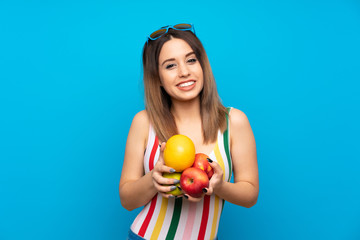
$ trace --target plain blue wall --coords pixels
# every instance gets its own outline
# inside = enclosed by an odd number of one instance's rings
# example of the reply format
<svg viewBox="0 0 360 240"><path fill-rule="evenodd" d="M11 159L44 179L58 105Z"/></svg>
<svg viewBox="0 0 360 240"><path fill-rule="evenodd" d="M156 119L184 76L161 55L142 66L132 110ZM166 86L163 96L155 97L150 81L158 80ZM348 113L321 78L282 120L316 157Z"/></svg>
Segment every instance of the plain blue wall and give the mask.
<svg viewBox="0 0 360 240"><path fill-rule="evenodd" d="M118 188L127 134L133 115L144 108L141 75L141 50L148 34L161 26L185 22L195 23L196 32L207 50L224 105L239 108L247 114L253 129L257 144L261 189L257 205L249 209L226 203L220 224L219 239L360 239L359 121L360 67L360 2L356 0L318 1L256 1L180 1L176 2L128 1L0 1L0 239L124 239L131 223L140 209L128 213L119 203Z"/></svg>

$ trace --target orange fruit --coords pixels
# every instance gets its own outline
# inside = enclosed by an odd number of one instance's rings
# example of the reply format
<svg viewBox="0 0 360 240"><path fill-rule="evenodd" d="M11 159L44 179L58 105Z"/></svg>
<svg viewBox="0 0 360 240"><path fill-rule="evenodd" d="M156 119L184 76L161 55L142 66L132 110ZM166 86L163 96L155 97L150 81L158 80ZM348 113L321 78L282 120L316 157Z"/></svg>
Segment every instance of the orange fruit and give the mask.
<svg viewBox="0 0 360 240"><path fill-rule="evenodd" d="M195 158L195 146L191 139L184 135L175 135L169 138L167 142L166 141L166 146L164 152L164 159L165 165L175 169L176 172L181 172L187 168L191 167L193 165Z"/></svg>
<svg viewBox="0 0 360 240"><path fill-rule="evenodd" d="M171 179L175 179L180 180L181 174L182 173L178 173L176 172L174 173L163 173L163 177ZM182 193L177 187L175 190L168 192L167 193L167 194L171 194L175 196L183 194ZM174 186L180 187L180 183L179 183Z"/></svg>

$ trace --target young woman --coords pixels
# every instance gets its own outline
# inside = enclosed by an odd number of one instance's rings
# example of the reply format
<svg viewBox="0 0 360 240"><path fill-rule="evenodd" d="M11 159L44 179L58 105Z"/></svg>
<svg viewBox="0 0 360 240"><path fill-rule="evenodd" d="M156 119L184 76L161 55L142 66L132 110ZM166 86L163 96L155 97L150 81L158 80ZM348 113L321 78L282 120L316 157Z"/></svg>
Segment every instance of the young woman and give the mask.
<svg viewBox="0 0 360 240"><path fill-rule="evenodd" d="M129 232L129 239L217 239L218 227L224 201L246 207L251 207L256 203L259 190L258 173L255 140L248 119L244 113L234 108L226 108L221 104L217 91L215 82L205 50L194 32L193 24L178 24L161 28L150 35L143 48L143 67L146 109L136 114L131 125L127 140L123 166L119 188L121 203L128 211L145 206L134 221ZM196 152L208 154L210 158L209 162L214 171L208 187L201 198L193 198L185 194L179 197L175 197L165 193L175 189L176 180L162 177L165 172L175 171L164 164L163 155L167 139L176 134L184 134L194 141ZM234 176L234 183L230 182L232 172Z"/></svg>

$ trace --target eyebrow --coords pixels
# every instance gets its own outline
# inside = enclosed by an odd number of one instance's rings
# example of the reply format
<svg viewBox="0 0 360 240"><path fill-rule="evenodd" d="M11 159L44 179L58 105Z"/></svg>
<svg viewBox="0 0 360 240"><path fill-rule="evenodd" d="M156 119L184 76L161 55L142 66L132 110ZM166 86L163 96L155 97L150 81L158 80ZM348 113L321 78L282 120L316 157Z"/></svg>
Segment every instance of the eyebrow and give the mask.
<svg viewBox="0 0 360 240"><path fill-rule="evenodd" d="M161 65L162 67L166 62L170 61L174 61L176 59L174 58L169 58L171 59L167 59L164 61L163 62ZM195 54L195 52L194 51L187 53L185 56L185 58L193 54Z"/></svg>

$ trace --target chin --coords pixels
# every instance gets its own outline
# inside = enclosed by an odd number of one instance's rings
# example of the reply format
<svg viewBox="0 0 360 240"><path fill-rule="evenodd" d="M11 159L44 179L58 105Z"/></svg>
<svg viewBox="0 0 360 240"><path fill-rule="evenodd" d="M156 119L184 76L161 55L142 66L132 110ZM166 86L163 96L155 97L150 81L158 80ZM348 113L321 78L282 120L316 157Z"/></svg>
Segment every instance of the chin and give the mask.
<svg viewBox="0 0 360 240"><path fill-rule="evenodd" d="M183 102L199 100L200 99L200 95L201 91L190 91L192 92L188 92L184 94L178 95L174 98L171 98L177 100L175 101L179 101Z"/></svg>

